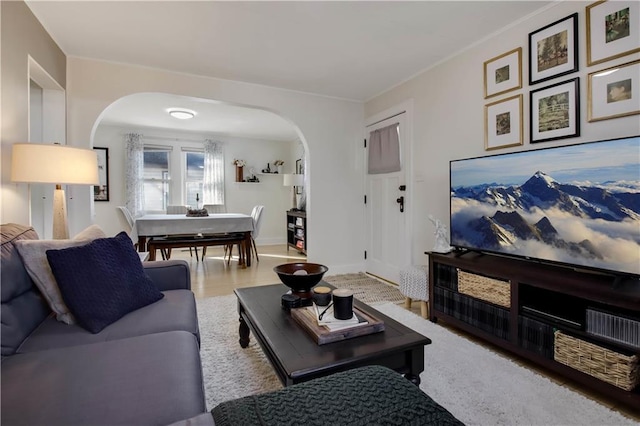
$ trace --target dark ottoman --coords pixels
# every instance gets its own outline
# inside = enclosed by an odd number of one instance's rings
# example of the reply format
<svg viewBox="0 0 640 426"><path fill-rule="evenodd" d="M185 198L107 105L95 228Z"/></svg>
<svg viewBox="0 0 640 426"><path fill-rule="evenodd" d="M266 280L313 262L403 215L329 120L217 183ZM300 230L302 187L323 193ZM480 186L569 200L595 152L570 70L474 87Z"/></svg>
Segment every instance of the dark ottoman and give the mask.
<svg viewBox="0 0 640 426"><path fill-rule="evenodd" d="M246 397L222 403L214 408L212 412L216 426L259 425L348 425L462 425L462 423L413 384L395 372L385 367L377 366L369 366L334 374L285 388L279 391Z"/></svg>

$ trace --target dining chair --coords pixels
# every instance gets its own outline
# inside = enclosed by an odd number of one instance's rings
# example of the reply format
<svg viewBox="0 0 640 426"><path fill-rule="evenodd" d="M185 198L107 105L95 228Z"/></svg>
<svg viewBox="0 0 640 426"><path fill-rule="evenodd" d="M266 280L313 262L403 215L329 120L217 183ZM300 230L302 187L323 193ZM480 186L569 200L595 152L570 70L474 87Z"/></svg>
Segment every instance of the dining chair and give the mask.
<svg viewBox="0 0 640 426"><path fill-rule="evenodd" d="M166 214L188 214L189 207L185 205L167 205L166 210ZM160 248L163 260L170 260L172 247L166 248L161 249ZM167 240L176 239L183 239L186 237L195 237L195 235L172 235L163 237ZM191 256L193 256L193 250L195 250L196 256L196 260L199 261L198 249L197 246L189 246L189 251ZM204 261L204 255L203 258Z"/></svg>
<svg viewBox="0 0 640 426"><path fill-rule="evenodd" d="M263 215L264 207L263 205L258 205L254 207L251 215L253 219L254 223L254 229L252 232L251 245L251 249L254 254L255 252L256 259L259 263L258 251L257 253L257 247L255 241L258 237L261 227Z"/></svg>
<svg viewBox="0 0 640 426"><path fill-rule="evenodd" d="M208 213L227 213L226 205L224 204L205 204L204 203L203 208L207 210Z"/></svg>
<svg viewBox="0 0 640 426"><path fill-rule="evenodd" d="M166 209L166 213L169 214L187 214L188 212L188 207L185 205L167 205Z"/></svg>
<svg viewBox="0 0 640 426"><path fill-rule="evenodd" d="M264 209L264 205L256 205L252 210L251 215L253 222L253 230L251 233L250 249L249 254L251 256L255 255L256 259L259 263L259 259L257 249L255 242L258 236L261 226L263 214L262 213ZM233 245L234 244L230 244L225 247L225 251L224 256L229 258L228 263L232 257ZM238 252L241 253L241 247L238 243Z"/></svg>
<svg viewBox="0 0 640 426"><path fill-rule="evenodd" d="M135 227L135 222L133 216L130 212L127 207L123 206L117 206L116 208L120 213L121 218L125 220L120 222L124 225L123 227L132 240L136 249L137 249L137 241L135 241L132 235Z"/></svg>

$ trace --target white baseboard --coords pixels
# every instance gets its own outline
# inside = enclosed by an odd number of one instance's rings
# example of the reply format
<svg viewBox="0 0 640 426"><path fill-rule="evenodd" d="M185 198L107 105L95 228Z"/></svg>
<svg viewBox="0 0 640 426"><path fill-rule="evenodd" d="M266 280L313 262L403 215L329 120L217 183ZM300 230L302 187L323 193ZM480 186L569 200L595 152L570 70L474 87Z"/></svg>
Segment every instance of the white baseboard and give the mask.
<svg viewBox="0 0 640 426"><path fill-rule="evenodd" d="M259 237L256 241L256 245L259 246L275 245L286 244L287 240L284 238L263 238Z"/></svg>
<svg viewBox="0 0 640 426"><path fill-rule="evenodd" d="M356 264L332 265L327 265L329 269L326 275L334 275L352 273L364 272L364 263L360 263Z"/></svg>

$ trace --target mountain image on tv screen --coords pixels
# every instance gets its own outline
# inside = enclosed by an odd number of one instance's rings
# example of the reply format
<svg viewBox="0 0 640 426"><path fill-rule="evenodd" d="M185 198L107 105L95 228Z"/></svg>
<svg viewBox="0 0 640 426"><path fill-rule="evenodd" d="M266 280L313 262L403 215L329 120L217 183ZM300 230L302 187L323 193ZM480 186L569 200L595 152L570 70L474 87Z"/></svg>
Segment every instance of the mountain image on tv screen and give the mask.
<svg viewBox="0 0 640 426"><path fill-rule="evenodd" d="M461 160L451 161L451 241L453 246L475 250L493 252L623 273L640 275L640 137L621 139Z"/></svg>

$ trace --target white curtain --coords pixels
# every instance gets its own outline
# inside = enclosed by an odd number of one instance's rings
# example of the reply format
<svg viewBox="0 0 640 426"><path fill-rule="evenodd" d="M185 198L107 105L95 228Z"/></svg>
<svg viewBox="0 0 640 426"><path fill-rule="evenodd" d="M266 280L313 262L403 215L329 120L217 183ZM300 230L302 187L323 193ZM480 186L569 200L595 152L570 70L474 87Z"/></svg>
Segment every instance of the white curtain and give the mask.
<svg viewBox="0 0 640 426"><path fill-rule="evenodd" d="M144 173L144 146L142 140L142 135L134 133L125 134L126 150L125 184L126 198L125 205L134 218L144 215L144 183L143 179Z"/></svg>
<svg viewBox="0 0 640 426"><path fill-rule="evenodd" d="M218 205L225 205L224 186L224 159L222 147L222 143L211 140L205 140L204 147L204 171L203 194L203 204Z"/></svg>

